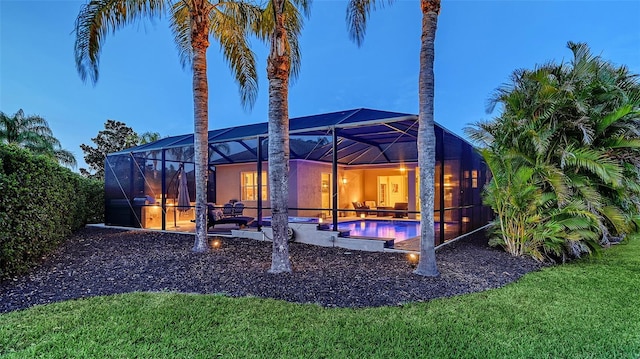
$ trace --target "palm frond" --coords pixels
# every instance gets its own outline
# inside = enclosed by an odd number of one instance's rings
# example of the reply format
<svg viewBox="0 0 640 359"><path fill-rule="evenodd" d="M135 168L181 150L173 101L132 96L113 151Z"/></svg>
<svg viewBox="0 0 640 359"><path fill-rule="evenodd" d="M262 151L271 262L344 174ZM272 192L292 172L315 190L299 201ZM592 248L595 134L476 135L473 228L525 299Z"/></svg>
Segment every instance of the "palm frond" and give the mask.
<svg viewBox="0 0 640 359"><path fill-rule="evenodd" d="M492 130L493 123L492 121L488 121L478 121L469 125L464 127L463 130L466 136L474 143L479 145L483 147L489 147L494 142L493 129Z"/></svg>
<svg viewBox="0 0 640 359"><path fill-rule="evenodd" d="M98 79L98 68L101 48L106 40L106 36L125 26L143 18L156 18L162 15L169 2L168 0L91 0L83 5L76 19L75 28L76 39L74 44L76 68L82 80L86 82L87 76L95 84Z"/></svg>
<svg viewBox="0 0 640 359"><path fill-rule="evenodd" d="M72 152L64 149L58 148L59 149L54 149L53 153L53 157L56 159L59 164L73 168L76 168L77 164L76 158L75 157Z"/></svg>
<svg viewBox="0 0 640 359"><path fill-rule="evenodd" d="M193 49L191 45L191 33L189 9L186 2L182 1L177 1L172 7L171 14L172 20L170 24L174 39L179 55L179 59L183 68L186 68L191 65L193 57Z"/></svg>
<svg viewBox="0 0 640 359"><path fill-rule="evenodd" d="M565 163L570 166L574 166L578 168L586 170L598 176L603 182L616 186L620 183L622 176L622 167L619 165L603 152L595 149L581 148L577 148L569 147L566 152Z"/></svg>
<svg viewBox="0 0 640 359"><path fill-rule="evenodd" d="M614 111L610 113L600 120L597 124L597 132L601 133L614 123L622 119L627 115L633 111L633 105L631 104L627 104L620 107ZM639 111L634 111L636 113Z"/></svg>
<svg viewBox="0 0 640 359"><path fill-rule="evenodd" d="M373 11L379 3L382 7L385 3L390 4L394 1L392 0L373 0L349 0L346 13L346 19L349 37L351 40L356 42L357 46L361 46L363 42L366 31L367 20L372 10Z"/></svg>
<svg viewBox="0 0 640 359"><path fill-rule="evenodd" d="M604 139L603 145L607 148L616 149L640 149L640 138L634 139L628 139L620 137L616 137L614 138Z"/></svg>
<svg viewBox="0 0 640 359"><path fill-rule="evenodd" d="M618 207L610 205L605 207L601 208L600 212L615 229L617 233L627 233L629 230L627 223L627 220L624 214Z"/></svg>
<svg viewBox="0 0 640 359"><path fill-rule="evenodd" d="M258 77L255 65L255 56L249 45L248 34L251 24L259 20L261 15L258 7L246 3L231 1L225 1L214 8L211 14L211 34L219 43L225 59L229 64L239 85L242 105L250 109L255 103L258 92Z"/></svg>

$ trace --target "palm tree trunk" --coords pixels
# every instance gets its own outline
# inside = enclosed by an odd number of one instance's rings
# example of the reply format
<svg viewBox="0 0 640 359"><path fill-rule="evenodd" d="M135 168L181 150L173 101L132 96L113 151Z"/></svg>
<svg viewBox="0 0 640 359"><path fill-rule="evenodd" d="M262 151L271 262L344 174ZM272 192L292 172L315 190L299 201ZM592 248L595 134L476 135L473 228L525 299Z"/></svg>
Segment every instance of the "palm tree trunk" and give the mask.
<svg viewBox="0 0 640 359"><path fill-rule="evenodd" d="M435 237L434 222L434 211L435 145L436 141L434 129L434 66L435 48L434 44L437 26L437 21L440 9L440 0L421 0L421 7L423 15L422 26L422 42L420 54L419 93L419 125L417 145L418 149L418 163L420 170L420 198L421 221L420 260L414 273L425 276L438 276L439 274L436 264L434 241Z"/></svg>
<svg viewBox="0 0 640 359"><path fill-rule="evenodd" d="M210 248L207 239L207 232L206 215L207 207L206 198L208 162L208 91L206 54L209 44L209 21L207 1L198 0L192 2L190 11L191 19L191 41L193 52L193 83L194 105L194 124L195 128L194 141L195 163L196 207L196 221L195 242L192 251L197 252L206 252Z"/></svg>
<svg viewBox="0 0 640 359"><path fill-rule="evenodd" d="M290 67L290 60L286 49L287 35L284 26L283 5L282 0L274 0L273 2L276 24L271 41L270 54L267 63L267 73L269 81L269 139L268 151L269 184L271 197L273 240L272 263L269 273L291 272L287 232L288 226L288 197L289 167L289 127L288 104L288 87Z"/></svg>

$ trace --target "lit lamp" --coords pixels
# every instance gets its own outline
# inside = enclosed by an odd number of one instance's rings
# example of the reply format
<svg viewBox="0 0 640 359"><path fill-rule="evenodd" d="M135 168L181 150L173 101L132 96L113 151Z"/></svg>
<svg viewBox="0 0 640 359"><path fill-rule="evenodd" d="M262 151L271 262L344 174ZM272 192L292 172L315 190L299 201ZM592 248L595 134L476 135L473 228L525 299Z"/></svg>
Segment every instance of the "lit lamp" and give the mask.
<svg viewBox="0 0 640 359"><path fill-rule="evenodd" d="M361 213L360 216L360 218L364 219L366 217L364 213Z"/></svg>
<svg viewBox="0 0 640 359"><path fill-rule="evenodd" d="M342 184L346 184L345 185L347 184L347 180L346 177L342 177Z"/></svg>
<svg viewBox="0 0 640 359"><path fill-rule="evenodd" d="M415 267L418 263L419 259L419 255L415 253L409 253L407 257L409 264L413 267Z"/></svg>
<svg viewBox="0 0 640 359"><path fill-rule="evenodd" d="M317 230L328 230L329 228L329 224L322 223L324 222L322 215L318 218L318 221Z"/></svg>

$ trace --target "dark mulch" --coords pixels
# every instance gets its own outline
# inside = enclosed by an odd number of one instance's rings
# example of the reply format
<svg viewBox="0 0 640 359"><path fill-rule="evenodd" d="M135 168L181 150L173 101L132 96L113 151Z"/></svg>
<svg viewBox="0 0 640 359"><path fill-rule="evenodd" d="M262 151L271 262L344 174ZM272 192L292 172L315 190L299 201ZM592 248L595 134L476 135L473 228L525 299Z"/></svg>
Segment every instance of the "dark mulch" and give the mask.
<svg viewBox="0 0 640 359"><path fill-rule="evenodd" d="M85 228L75 234L64 245L30 273L0 282L0 313L26 308L35 305L86 297L138 291L169 291L193 293L224 293L230 296L256 296L302 303L316 303L323 306L358 307L392 305L475 292L502 286L517 279L526 273L540 268L540 264L530 259L512 257L501 250L488 247L483 234L472 235L437 251L437 263L441 275L436 278L422 277L414 274L405 254L364 252L334 248L326 248L296 243L290 245L293 272L279 275L269 274L271 255L271 243L252 240L224 238L220 249L204 254L191 253L194 237L190 235L141 231L127 231L99 228Z"/></svg>

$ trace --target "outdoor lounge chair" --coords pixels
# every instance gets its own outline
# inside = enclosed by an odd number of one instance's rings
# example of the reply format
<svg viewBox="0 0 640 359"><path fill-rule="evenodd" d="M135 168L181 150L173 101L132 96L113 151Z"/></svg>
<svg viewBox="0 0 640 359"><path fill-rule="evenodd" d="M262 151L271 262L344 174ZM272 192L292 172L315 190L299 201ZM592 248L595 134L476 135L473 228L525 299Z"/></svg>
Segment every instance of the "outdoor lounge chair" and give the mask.
<svg viewBox="0 0 640 359"><path fill-rule="evenodd" d="M234 203L232 211L232 215L233 217L242 216L245 205L241 202L236 202L238 203Z"/></svg>
<svg viewBox="0 0 640 359"><path fill-rule="evenodd" d="M207 219L207 229L214 228L216 224L237 224L241 228L245 227L255 220L253 217L240 216L232 217L221 217L219 213L217 215L215 207L211 204L208 204Z"/></svg>
<svg viewBox="0 0 640 359"><path fill-rule="evenodd" d="M360 217L362 214L366 215L368 214L369 206L367 206L360 202L352 202L353 205L356 213L356 216Z"/></svg>
<svg viewBox="0 0 640 359"><path fill-rule="evenodd" d="M408 203L406 202L396 202L394 206L394 214L394 218L402 218L408 216Z"/></svg>
<svg viewBox="0 0 640 359"><path fill-rule="evenodd" d="M223 205L222 212L223 216L225 217L229 217L233 216L233 205L230 203L226 203Z"/></svg>

